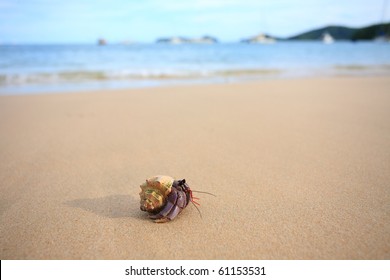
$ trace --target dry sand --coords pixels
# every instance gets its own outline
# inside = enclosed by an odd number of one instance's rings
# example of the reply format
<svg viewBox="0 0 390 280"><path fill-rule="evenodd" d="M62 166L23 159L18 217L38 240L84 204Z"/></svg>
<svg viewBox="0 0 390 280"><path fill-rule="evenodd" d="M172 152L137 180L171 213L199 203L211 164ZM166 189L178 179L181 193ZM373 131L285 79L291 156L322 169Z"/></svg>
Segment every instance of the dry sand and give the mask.
<svg viewBox="0 0 390 280"><path fill-rule="evenodd" d="M0 97L0 259L390 259L390 77L368 78L334 78L311 80L293 80L231 85L205 85L82 93ZM155 225L139 207L139 186L147 177L163 174L186 179L192 188L215 193L218 197L200 195L202 219L191 204L173 222Z"/></svg>

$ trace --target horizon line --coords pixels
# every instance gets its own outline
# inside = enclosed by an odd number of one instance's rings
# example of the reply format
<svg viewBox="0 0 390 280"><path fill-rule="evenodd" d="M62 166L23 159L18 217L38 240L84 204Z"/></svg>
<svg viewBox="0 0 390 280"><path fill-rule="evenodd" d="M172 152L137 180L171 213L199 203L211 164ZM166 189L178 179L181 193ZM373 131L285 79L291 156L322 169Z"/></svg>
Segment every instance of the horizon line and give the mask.
<svg viewBox="0 0 390 280"><path fill-rule="evenodd" d="M0 41L0 46L9 45L60 45L67 44L71 45L82 44L96 44L99 39L103 39L107 41L107 45L124 45L147 44L156 44L159 39L166 38L172 38L176 37L181 38L187 38L189 39L206 37L206 36L214 38L218 40L218 43L241 43L242 40L247 39L248 37L245 37L233 40L221 40L216 36L207 34L205 31L204 35L198 36L176 35L159 36L151 41L147 40L143 40L139 41L129 39L115 40L111 42L103 36L99 36L93 41L55 41L19 42L13 41L15 42ZM302 34L320 29L331 27L341 27L355 29L365 28L377 25L383 25L390 24L390 20L389 22L382 22L372 23L368 25L356 26L345 25L331 24L320 26L296 33L292 33L295 35L283 36L274 36L267 32L259 32L254 35L248 36L251 37L261 34L267 35L282 41L287 40L294 40L289 38L298 36ZM303 39L298 41L304 41Z"/></svg>

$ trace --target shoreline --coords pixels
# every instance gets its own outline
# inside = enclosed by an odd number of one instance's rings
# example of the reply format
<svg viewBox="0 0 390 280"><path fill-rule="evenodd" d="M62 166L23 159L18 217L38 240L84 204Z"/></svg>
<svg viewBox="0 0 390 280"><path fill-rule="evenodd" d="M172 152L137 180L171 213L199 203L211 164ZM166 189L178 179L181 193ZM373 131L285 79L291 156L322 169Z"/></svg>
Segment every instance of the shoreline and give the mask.
<svg viewBox="0 0 390 280"><path fill-rule="evenodd" d="M149 84L134 86L120 86L104 88L86 87L79 84L72 86L60 84L56 86L57 90L25 90L19 89L15 91L5 92L0 92L0 97L7 96L26 96L41 95L76 94L88 94L102 92L113 92L145 90L154 90L162 88L183 88L203 86L218 86L241 85L253 85L270 82L299 81L305 82L306 81L310 81L336 79L336 80L343 79L369 79L376 78L380 79L389 77L386 73L376 74L359 74L334 74L322 75L314 74L310 76L306 75L300 76L288 76L260 77L242 78L234 77L234 79L229 81L220 79L213 80L207 79L203 80L179 81L166 82L165 84L152 81L142 81ZM59 88L66 88L60 90Z"/></svg>
<svg viewBox="0 0 390 280"><path fill-rule="evenodd" d="M390 259L390 253L390 161L390 110L390 77L333 78L323 77L312 79L272 80L261 82L92 91L84 92L0 96L0 192L0 259ZM192 189L214 193L217 197L199 194L201 217L191 204L173 221L165 224L154 224L139 209L139 186L146 179L159 173L186 180Z"/></svg>

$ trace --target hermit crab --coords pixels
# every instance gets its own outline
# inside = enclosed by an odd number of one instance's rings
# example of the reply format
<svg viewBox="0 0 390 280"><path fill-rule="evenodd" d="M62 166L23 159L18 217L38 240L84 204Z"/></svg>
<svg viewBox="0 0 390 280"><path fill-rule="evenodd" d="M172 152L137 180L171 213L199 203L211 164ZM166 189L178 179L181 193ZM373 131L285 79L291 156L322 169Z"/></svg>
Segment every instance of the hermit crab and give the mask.
<svg viewBox="0 0 390 280"><path fill-rule="evenodd" d="M196 208L200 214L199 210L196 205L201 205L193 200L198 199L192 195L193 192L187 184L185 179L181 180L176 180L169 176L156 176L146 180L146 182L141 185L140 200L140 210L149 212L149 218L158 223L162 223L170 221L177 217L186 206L191 202ZM213 195L212 193L197 191L198 192Z"/></svg>

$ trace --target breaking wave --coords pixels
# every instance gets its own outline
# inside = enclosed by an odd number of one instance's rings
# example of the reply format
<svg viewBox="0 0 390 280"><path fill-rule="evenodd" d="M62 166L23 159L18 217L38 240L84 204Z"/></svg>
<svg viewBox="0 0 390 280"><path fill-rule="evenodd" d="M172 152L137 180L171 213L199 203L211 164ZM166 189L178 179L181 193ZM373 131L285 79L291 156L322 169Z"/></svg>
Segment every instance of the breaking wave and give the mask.
<svg viewBox="0 0 390 280"><path fill-rule="evenodd" d="M91 82L96 81L145 80L181 80L202 79L222 77L232 77L274 75L280 73L282 70L274 69L229 69L227 70L203 71L145 71L137 71L139 72L125 71L116 72L108 71L65 71L48 73L50 72L26 73L14 73L0 74L0 86L10 86L32 84L44 84L67 83Z"/></svg>

